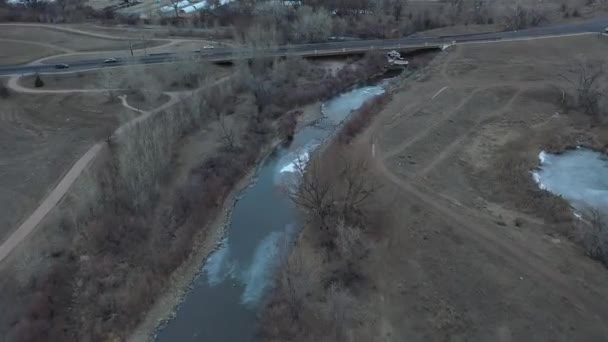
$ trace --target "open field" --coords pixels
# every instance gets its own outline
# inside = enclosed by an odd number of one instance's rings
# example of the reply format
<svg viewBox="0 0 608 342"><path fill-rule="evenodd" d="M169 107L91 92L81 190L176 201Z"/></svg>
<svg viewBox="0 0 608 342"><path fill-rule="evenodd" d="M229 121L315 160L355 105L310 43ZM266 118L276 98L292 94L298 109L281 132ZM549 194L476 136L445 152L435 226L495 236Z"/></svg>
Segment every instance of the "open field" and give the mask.
<svg viewBox="0 0 608 342"><path fill-rule="evenodd" d="M38 42L29 42L20 40L6 39L0 38L0 43L2 46L2 51L0 51L0 65L5 64L19 64L24 63L44 57L65 53L67 50L59 48L59 47Z"/></svg>
<svg viewBox="0 0 608 342"><path fill-rule="evenodd" d="M129 40L117 40L94 37L86 35L50 29L45 27L7 25L3 25L0 34L0 38L14 39L18 40L38 42L54 45L59 47L76 51L120 50L128 50L130 45ZM145 47L141 40L133 40L133 49ZM153 46L160 43L153 41L147 41L146 46Z"/></svg>
<svg viewBox="0 0 608 342"><path fill-rule="evenodd" d="M224 40L229 41L231 36L231 27L207 28L179 27L156 25L140 25L136 26L128 25L122 25L106 26L87 23L81 24L68 24L67 26L77 29L90 32L126 37L141 38L142 36L150 38L177 38L181 37L191 39L201 39L203 42L205 39L214 40Z"/></svg>
<svg viewBox="0 0 608 342"><path fill-rule="evenodd" d="M126 109L122 107L119 101L107 102L106 98L95 94L61 94L39 95L13 93L10 97L0 102L1 157L0 161L2 177L0 186L3 190L0 197L3 204L0 215L0 241L3 241L16 225L38 205L48 191L83 153L96 142L108 136L118 126L120 117L125 114Z"/></svg>
<svg viewBox="0 0 608 342"><path fill-rule="evenodd" d="M587 61L601 60L608 52L606 37L587 36L503 43L459 45L437 57L419 78L395 93L368 130L351 147L370 154L371 182L380 186L372 205L383 213L383 219L364 223L364 243L369 253L355 264L354 279L342 297L330 297L325 277L313 285L299 316L300 327L294 326L287 313L271 312L270 317L278 318L276 340L296 335L291 340L322 340L323 336L357 336L362 341L602 341L608 334L604 319L608 312L608 271L599 263L592 260L569 238L573 231L572 216L563 201L537 189L528 172L537 165L539 152L544 149L556 151L581 143L604 149L608 141L605 124L593 125L589 117L575 110L564 112L559 105L560 88L569 88L557 74L571 72L582 52ZM324 254L315 239L318 228L309 226L305 229L295 252L312 260ZM323 320L325 310L346 310L356 313ZM327 278L336 277L330 262L326 262ZM327 302L338 301L342 306L330 307ZM349 295L356 297L356 303L348 302Z"/></svg>

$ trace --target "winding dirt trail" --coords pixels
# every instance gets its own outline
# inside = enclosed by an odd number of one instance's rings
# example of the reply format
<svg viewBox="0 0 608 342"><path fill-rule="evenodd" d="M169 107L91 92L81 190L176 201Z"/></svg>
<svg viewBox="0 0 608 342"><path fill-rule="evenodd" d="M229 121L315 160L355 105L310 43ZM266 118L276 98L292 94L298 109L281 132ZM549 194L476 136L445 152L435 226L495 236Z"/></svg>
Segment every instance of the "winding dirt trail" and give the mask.
<svg viewBox="0 0 608 342"><path fill-rule="evenodd" d="M600 320L608 314L608 305L597 298L603 298L603 290L592 284L587 284L583 292L576 278L565 274L556 268L550 257L539 253L524 243L506 235L502 230L496 228L496 218L477 209L469 207L452 198L447 194L427 186L424 179L427 174L438 167L461 147L470 131L475 130L478 121L462 135L456 137L441 150L429 158L419 171L403 177L394 172L385 164L388 160L413 147L415 142L432 139L433 129L442 125L448 125L459 118L454 115L484 89L488 85L483 85L465 96L451 109L435 115L425 128L395 145L382 147L379 137L386 133L387 128L396 124L395 116L378 117L360 139L372 156L374 172L404 193L407 196L437 215L447 219L460 234L493 255L508 260L508 267L515 269L522 275L522 279L538 279L553 291L572 304L576 309ZM483 118L496 117L506 113L525 89L520 88L500 107ZM408 104L405 113L399 114L399 119L407 120L414 113L417 106ZM421 99L422 106L429 104L447 88L443 87L437 92L429 94L427 99ZM522 214L522 218L534 224L543 225L542 221ZM505 84L495 84L490 86L500 86Z"/></svg>
<svg viewBox="0 0 608 342"><path fill-rule="evenodd" d="M19 226L5 241L0 244L0 263L4 260L27 236L33 232L40 223L48 214L61 200L69 190L78 177L85 171L88 166L100 153L107 145L106 141L101 141L92 146L88 151L83 154L65 174L49 194L32 213ZM169 97L169 101L154 109L149 111L145 111L134 107L128 104L126 96L121 97L121 101L124 107L142 114L132 120L115 129L114 135L126 134L128 129L139 122L146 120L153 115L162 111L193 95L196 91L188 91L186 92L165 92ZM66 93L99 91L103 90L89 90L85 91L73 90L42 90L26 88L18 85L19 77L13 77L9 83L12 90L19 92L42 94ZM230 80L231 76L227 75L203 87L215 86Z"/></svg>
<svg viewBox="0 0 608 342"><path fill-rule="evenodd" d="M108 90L102 89L41 89L25 87L19 83L21 76L11 76L8 80L7 87L12 90L19 93L34 94L61 94L84 93L102 93Z"/></svg>

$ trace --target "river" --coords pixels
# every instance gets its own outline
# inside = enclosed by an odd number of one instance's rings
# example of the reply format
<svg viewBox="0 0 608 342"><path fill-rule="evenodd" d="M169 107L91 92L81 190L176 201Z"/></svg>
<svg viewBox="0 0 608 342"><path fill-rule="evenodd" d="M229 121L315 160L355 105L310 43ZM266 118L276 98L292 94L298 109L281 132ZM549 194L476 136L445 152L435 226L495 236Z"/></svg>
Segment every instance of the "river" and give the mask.
<svg viewBox="0 0 608 342"><path fill-rule="evenodd" d="M305 163L309 156L335 129L352 111L358 108L367 100L384 92L381 85L360 87L337 96L322 105L323 118L299 131L290 145L278 147L261 165L252 184L242 192L232 211L226 234L220 246L207 260L183 302L178 308L175 317L157 334L156 342L190 341L245 342L254 340L259 305L265 293L272 285L273 273L281 259L281 252L296 232L296 212L287 195L287 190L297 180L295 162Z"/></svg>

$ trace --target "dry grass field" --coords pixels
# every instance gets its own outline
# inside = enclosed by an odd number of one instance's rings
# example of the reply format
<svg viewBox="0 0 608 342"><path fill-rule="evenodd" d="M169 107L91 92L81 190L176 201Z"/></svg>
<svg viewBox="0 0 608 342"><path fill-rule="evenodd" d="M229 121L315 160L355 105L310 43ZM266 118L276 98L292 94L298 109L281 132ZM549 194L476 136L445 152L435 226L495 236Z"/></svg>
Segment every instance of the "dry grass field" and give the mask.
<svg viewBox="0 0 608 342"><path fill-rule="evenodd" d="M439 55L419 77L394 94L372 125L351 147L370 155L370 181L379 186L372 205L383 217L364 224L364 257L349 266L355 277L337 282L338 290L327 284L336 274L330 260L311 276L322 274L318 280L313 280L296 326L285 311L269 311L274 321L263 328L275 332L276 339L367 341L603 341L608 333L603 317L608 314L608 273L601 264L588 258L579 246L569 239L573 231L572 216L563 201L537 189L529 173L538 164L538 153L543 149L556 151L582 142L602 149L608 142L605 124L599 124L577 110L564 111L559 104L560 89L569 87L558 75L570 73L581 58L589 62L601 61L608 51L608 39L591 35L585 36L500 43L460 45ZM307 227L293 254L311 260L324 259L314 236L319 234L315 227Z"/></svg>
<svg viewBox="0 0 608 342"><path fill-rule="evenodd" d="M5 64L19 64L28 62L45 57L63 53L66 51L55 46L45 44L37 42L29 42L20 40L4 39L0 37L0 42L2 49L0 52L0 65Z"/></svg>
<svg viewBox="0 0 608 342"><path fill-rule="evenodd" d="M9 98L0 100L0 152L0 174L0 186L3 190L0 195L0 200L3 204L0 214L0 241L4 240L20 221L30 214L50 189L81 155L96 142L108 136L119 124L119 117L125 114L126 109L122 107L120 101L108 102L106 98L95 94L56 94L46 95L20 94L12 93Z"/></svg>

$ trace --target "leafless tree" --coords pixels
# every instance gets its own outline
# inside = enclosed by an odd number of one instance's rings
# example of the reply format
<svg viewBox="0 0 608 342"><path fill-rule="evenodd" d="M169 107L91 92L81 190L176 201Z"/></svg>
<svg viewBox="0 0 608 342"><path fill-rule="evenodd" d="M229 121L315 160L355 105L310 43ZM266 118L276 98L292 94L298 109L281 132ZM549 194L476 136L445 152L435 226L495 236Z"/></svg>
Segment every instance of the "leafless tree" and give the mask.
<svg viewBox="0 0 608 342"><path fill-rule="evenodd" d="M464 1L465 0L444 0L442 1L448 4L448 6L449 16L452 24L454 24L459 16L461 15L463 7Z"/></svg>
<svg viewBox="0 0 608 342"><path fill-rule="evenodd" d="M334 200L331 182L326 179L322 176L321 162L316 158L311 159L307 167L304 160L298 158L295 162L296 171L299 176L298 185L296 189L290 192L290 198L301 209L312 216L317 222L322 230L329 230L329 219L334 211Z"/></svg>
<svg viewBox="0 0 608 342"><path fill-rule="evenodd" d="M577 101L577 105L581 107L585 113L589 115L598 116L600 108L599 104L603 94L599 87L599 83L604 74L603 63L589 63L581 59L570 73L574 75L568 75L560 74L560 77L565 80L573 86L576 92Z"/></svg>
<svg viewBox="0 0 608 342"><path fill-rule="evenodd" d="M116 71L118 69L110 68L105 69L101 69L99 73L99 77L97 77L97 82L100 88L104 90L109 102L115 100L117 95L116 92L121 86L121 79Z"/></svg>
<svg viewBox="0 0 608 342"><path fill-rule="evenodd" d="M223 140L227 148L233 150L236 146L236 133L234 128L234 124L227 123L226 115L220 115L219 120L220 127L221 131L222 140Z"/></svg>
<svg viewBox="0 0 608 342"><path fill-rule="evenodd" d="M608 265L608 228L605 215L599 210L595 208L591 208L587 210L584 219L579 221L578 225L579 239L587 255Z"/></svg>
<svg viewBox="0 0 608 342"><path fill-rule="evenodd" d="M368 164L366 159L356 156L352 152L341 157L342 168L340 174L341 182L344 184L341 196L342 204L342 214L345 219L350 220L354 220L362 216L361 206L373 195L376 190L376 186L370 181L369 169Z"/></svg>
<svg viewBox="0 0 608 342"><path fill-rule="evenodd" d="M179 9L178 5L180 1L181 0L170 0L171 4L174 9L175 13L175 17L178 18L179 18Z"/></svg>
<svg viewBox="0 0 608 342"><path fill-rule="evenodd" d="M546 8L541 5L530 7L525 6L520 3L517 3L508 9L505 16L505 22L508 29L517 30L526 28L531 26L534 27L539 25L546 21L547 21Z"/></svg>
<svg viewBox="0 0 608 342"><path fill-rule="evenodd" d="M285 294L287 303L292 320L295 321L299 319L302 312L306 305L307 297L314 287L319 282L321 266L321 262L317 254L313 252L307 254L307 250L301 246L294 246L294 249L290 246L286 246L285 250L292 250L285 260L285 263L281 269L280 277L281 287Z"/></svg>
<svg viewBox="0 0 608 342"><path fill-rule="evenodd" d="M484 24L486 21L485 15L486 1L488 0L473 0L472 3L474 20L476 24Z"/></svg>
<svg viewBox="0 0 608 342"><path fill-rule="evenodd" d="M315 11L310 7L304 6L299 8L297 14L297 18L293 25L293 31L295 39L302 42L319 42L327 40L331 34L332 24L332 19L330 14L325 9L320 8Z"/></svg>

